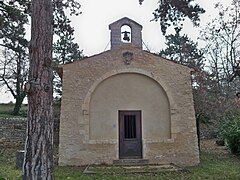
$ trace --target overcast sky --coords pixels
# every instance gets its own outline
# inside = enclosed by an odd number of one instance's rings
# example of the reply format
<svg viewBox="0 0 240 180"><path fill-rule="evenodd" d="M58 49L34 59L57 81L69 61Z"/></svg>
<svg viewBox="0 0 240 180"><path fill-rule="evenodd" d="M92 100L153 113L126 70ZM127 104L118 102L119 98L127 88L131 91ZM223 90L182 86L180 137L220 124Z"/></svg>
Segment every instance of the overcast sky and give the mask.
<svg viewBox="0 0 240 180"><path fill-rule="evenodd" d="M88 56L99 53L105 50L107 45L110 40L110 32L108 28L108 25L117 20L123 17L128 17L134 20L143 26L143 40L150 50L155 52L158 51L164 47L164 38L161 33L160 28L159 22L149 21L154 18L152 12L157 8L157 4L158 0L145 0L142 5L139 5L138 0L120 0L116 1L110 0L103 0L99 1L93 0L84 0L86 1L79 0L82 6L82 14L78 17L73 17L73 24L75 28L75 32L76 42L79 42L80 48L84 50L84 54ZM214 4L220 1L216 0L196 0L197 3L206 10L205 14L201 16L201 26L204 26L211 18L215 16L217 11L214 8ZM193 40L197 40L199 29L193 27L192 22L186 21L183 32L189 35ZM231 0L222 0L221 2L224 4L230 4Z"/></svg>
<svg viewBox="0 0 240 180"><path fill-rule="evenodd" d="M164 38L161 33L159 22L150 21L153 17L152 12L157 8L157 4L158 0L144 0L143 4L140 6L138 0L77 0L80 2L82 14L76 17L72 17L72 24L75 29L75 40L79 45L82 50L83 48L84 55L89 56L102 52L110 48L108 44L110 40L110 32L108 28L108 25L117 20L124 17L127 17L137 22L143 26L143 30L142 30L144 42L152 52L156 52L163 48L164 48ZM214 4L220 2L225 5L230 5L231 0L196 0L196 4L197 3L206 10L205 14L201 16L201 26L204 26L209 21L216 16L217 12L214 8ZM186 22L184 26L183 32L189 35L192 39L196 41L199 33L199 28L194 28L190 22ZM4 89L0 89L0 103L6 103L10 101L14 101L11 95L7 93Z"/></svg>

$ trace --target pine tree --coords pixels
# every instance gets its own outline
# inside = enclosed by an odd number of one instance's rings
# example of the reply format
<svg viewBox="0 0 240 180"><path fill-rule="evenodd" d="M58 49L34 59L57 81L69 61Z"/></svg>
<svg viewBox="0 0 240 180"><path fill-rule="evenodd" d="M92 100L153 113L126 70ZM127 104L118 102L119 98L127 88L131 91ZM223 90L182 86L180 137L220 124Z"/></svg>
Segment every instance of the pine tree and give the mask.
<svg viewBox="0 0 240 180"><path fill-rule="evenodd" d="M52 57L53 23L53 17L52 4L51 0L32 0L31 5L31 38L29 50L30 54L29 80L26 86L26 91L28 94L28 102L29 104L27 126L27 137L25 145L25 150L23 170L23 174L22 179L26 180L33 179L44 179L49 180L53 179L53 121L52 110L53 90L53 86L52 82L53 78L52 66Z"/></svg>
<svg viewBox="0 0 240 180"><path fill-rule="evenodd" d="M199 15L205 12L205 10L199 6L200 5L194 3L194 0L159 0L158 2L158 6L154 12L153 14L154 16L153 20L157 21L159 20L162 32L165 36L166 32L166 31L169 26L173 26L177 33L178 32L182 29L183 24L181 23L186 19L184 18L188 18L192 21L195 26L196 26L200 25L198 24L200 20ZM139 2L141 5L144 0L139 0Z"/></svg>

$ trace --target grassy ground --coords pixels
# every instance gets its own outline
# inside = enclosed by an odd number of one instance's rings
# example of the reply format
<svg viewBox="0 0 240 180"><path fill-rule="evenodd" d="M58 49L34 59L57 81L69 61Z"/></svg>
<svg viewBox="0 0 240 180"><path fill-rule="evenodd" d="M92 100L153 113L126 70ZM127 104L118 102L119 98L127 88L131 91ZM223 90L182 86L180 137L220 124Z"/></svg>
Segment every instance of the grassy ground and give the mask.
<svg viewBox="0 0 240 180"><path fill-rule="evenodd" d="M13 103L10 103L6 104L0 104L0 117L9 118L20 118L27 117L28 105L24 104L22 104L20 111L18 116L12 115L12 112L14 108L14 104ZM53 107L54 115L60 112L60 107L59 103L54 102Z"/></svg>
<svg viewBox="0 0 240 180"><path fill-rule="evenodd" d="M24 104L22 105L18 116L15 116L11 114L14 108L14 104L12 103L8 103L10 104L0 104L0 117L6 117L10 118L15 117L25 117L27 116L27 112L28 106Z"/></svg>
<svg viewBox="0 0 240 180"><path fill-rule="evenodd" d="M186 168L186 171L176 172L167 172L155 174L119 174L113 171L111 173L113 174L104 174L88 175L82 173L85 167L62 167L56 166L54 171L54 175L56 180L75 180L102 179L108 180L117 179L139 179L178 180L193 180L206 179L213 180L230 179L235 180L240 179L240 158L230 154L224 147L216 146L213 140L204 140L202 143L201 162L198 166ZM21 175L21 171L15 168L15 149L4 149L4 147L0 147L0 180L5 179L20 179Z"/></svg>

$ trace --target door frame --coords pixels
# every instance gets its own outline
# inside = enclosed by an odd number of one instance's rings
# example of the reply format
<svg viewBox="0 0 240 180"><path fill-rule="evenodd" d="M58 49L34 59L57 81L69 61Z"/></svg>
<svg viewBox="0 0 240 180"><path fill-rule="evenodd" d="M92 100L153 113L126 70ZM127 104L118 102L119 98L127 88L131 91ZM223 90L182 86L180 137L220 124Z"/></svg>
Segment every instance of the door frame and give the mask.
<svg viewBox="0 0 240 180"><path fill-rule="evenodd" d="M118 113L118 140L119 144L118 148L119 150L119 159L128 159L129 158L128 157L125 157L121 155L121 137L122 139L121 132L122 129L121 128L120 122L121 124L121 116L122 114L126 114L127 116L127 114L131 115L132 114L136 114L137 117L139 117L139 123L138 127L139 133L139 138L138 138L140 142L140 156L138 158L142 159L143 157L143 150L142 133L142 111L140 110L119 110ZM130 156L129 159L131 159L131 158Z"/></svg>

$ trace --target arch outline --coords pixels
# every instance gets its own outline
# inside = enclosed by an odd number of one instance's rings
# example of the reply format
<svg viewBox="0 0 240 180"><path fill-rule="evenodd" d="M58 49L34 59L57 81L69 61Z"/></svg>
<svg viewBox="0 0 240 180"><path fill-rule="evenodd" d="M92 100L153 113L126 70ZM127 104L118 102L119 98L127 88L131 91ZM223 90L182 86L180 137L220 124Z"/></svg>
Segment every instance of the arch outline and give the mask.
<svg viewBox="0 0 240 180"><path fill-rule="evenodd" d="M85 139L85 143L89 144L90 142L94 144L102 143L104 142L98 142L94 140L90 140L89 134L90 122L89 111L90 113L90 103L92 95L97 87L105 80L111 77L119 74L130 73L134 73L147 76L149 78L150 78L156 82L162 87L167 96L169 102L170 112L170 135L171 135L170 139L162 140L162 139L154 141L154 142L158 142L173 143L179 130L179 128L175 126L176 123L180 118L178 114L178 109L176 104L171 93L168 86L161 78L157 76L153 73L139 68L125 68L123 69L118 69L110 71L102 75L101 77L94 81L87 93L84 99L84 104L83 102L82 109L83 117L85 122L88 126L88 131L86 134ZM116 144L119 142L117 141L111 140L112 141L106 143L110 144ZM152 141L148 143L153 143L153 141ZM146 143L148 142L147 140Z"/></svg>
<svg viewBox="0 0 240 180"><path fill-rule="evenodd" d="M137 68L125 68L127 69L123 69L113 70L106 73L102 76L96 80L94 82L91 86L86 95L84 99L84 102L82 106L82 110L84 113L85 114L89 114L90 102L93 91L94 92L98 85L102 84L100 83L107 79L118 74L130 73L134 73L144 75L154 80L155 81L162 87L166 94L169 101L170 107L172 109L177 109L176 106L176 105L169 90L169 88L163 80L155 75L155 74L151 72L151 73L145 70Z"/></svg>

